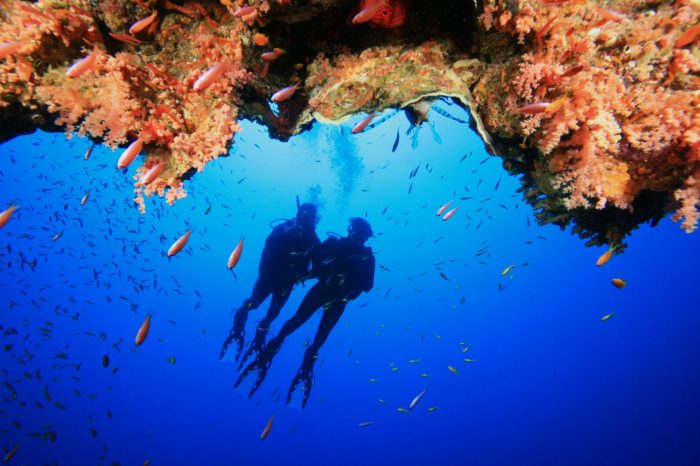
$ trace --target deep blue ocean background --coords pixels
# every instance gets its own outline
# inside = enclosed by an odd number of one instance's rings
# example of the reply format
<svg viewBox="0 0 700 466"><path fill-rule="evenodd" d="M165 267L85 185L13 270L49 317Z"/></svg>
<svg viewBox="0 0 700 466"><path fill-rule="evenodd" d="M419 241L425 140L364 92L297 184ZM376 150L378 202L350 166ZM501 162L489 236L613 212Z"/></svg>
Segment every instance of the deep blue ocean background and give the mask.
<svg viewBox="0 0 700 466"><path fill-rule="evenodd" d="M228 157L219 158L186 183L188 197L169 208L161 198L147 199L147 214L141 215L133 203L132 177L138 161L124 174L115 168L120 152L97 146L88 162L83 159L89 140L39 132L0 145L1 211L14 202L21 206L0 234L1 415L0 423L2 455L19 444L12 465L137 465L247 465L700 465L700 317L697 291L700 236L686 234L668 218L655 228L643 226L628 239L629 249L600 268L594 264L604 248L586 248L580 239L554 226L539 227L498 157L488 157L480 139L465 125L431 111L429 123L419 128L417 148L405 133L410 124L400 113L361 135L349 134L360 115L340 126L318 125L285 143L269 139L266 129L246 121ZM320 352L310 404L302 411L298 394L291 406L284 405L285 393L320 320L318 314L286 341L263 386L251 400L246 397L253 378L234 390L237 364L217 358L235 310L251 292L263 244L273 220L295 215L295 196L319 203L321 218L317 231L345 234L349 216L366 216L377 235L368 242L377 255L375 289L352 302ZM296 289L271 330L274 335L297 307L310 284ZM148 313L154 314L150 334L142 347L134 347L134 336ZM169 260L165 252L188 228L194 231L185 250ZM227 258L241 237L245 237L243 257L232 273L226 269ZM435 211L450 199L460 208L454 218L442 222ZM266 310L266 302L248 318L247 339ZM439 101L433 105L466 120L466 111ZM400 413L422 389L428 391L413 411ZM259 437L271 414L275 424L264 442ZM630 282L622 291L610 285L616 276ZM79 201L88 190L91 196L83 207ZM398 131L398 150L390 151Z"/></svg>

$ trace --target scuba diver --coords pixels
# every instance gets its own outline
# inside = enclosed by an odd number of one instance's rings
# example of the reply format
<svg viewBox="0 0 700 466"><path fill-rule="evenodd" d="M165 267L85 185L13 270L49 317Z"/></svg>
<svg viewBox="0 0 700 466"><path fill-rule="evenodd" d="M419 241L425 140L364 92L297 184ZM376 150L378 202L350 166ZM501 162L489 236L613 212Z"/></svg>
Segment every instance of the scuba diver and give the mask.
<svg viewBox="0 0 700 466"><path fill-rule="evenodd" d="M259 266L259 276L253 288L252 294L235 313L232 327L222 347L220 358L224 356L230 344L235 341L237 346L236 361L240 356L244 341L245 324L250 310L256 309L271 293L272 297L266 316L259 322L255 336L243 360L244 361L255 352L259 352L264 345L267 332L272 322L279 314L287 300L294 285L307 279L309 273L310 251L321 243L315 231L318 220L316 205L309 203L300 204L297 197L297 218L288 220L274 227L265 242Z"/></svg>
<svg viewBox="0 0 700 466"><path fill-rule="evenodd" d="M357 217L350 219L347 237L332 236L311 251L312 269L309 277L318 279L317 283L308 291L297 311L283 326L277 336L271 339L265 347L241 374L235 385L236 387L252 372L258 370L258 375L249 397L255 393L264 380L273 358L278 352L285 339L308 320L320 308L324 308L320 323L313 341L305 352L301 366L292 382L288 392L287 403L289 403L297 386L302 383L304 392L302 403L302 408L306 405L312 386L312 374L318 352L341 317L348 302L357 298L361 293L370 291L374 285L375 258L371 248L363 245L373 234L370 224L364 219Z"/></svg>

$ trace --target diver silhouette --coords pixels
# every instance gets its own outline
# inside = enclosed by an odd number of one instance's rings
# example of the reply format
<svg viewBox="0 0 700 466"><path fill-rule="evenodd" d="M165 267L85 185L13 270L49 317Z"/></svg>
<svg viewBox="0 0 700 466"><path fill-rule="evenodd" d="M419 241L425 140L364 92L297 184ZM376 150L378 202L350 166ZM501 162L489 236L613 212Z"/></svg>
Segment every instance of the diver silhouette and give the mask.
<svg viewBox="0 0 700 466"><path fill-rule="evenodd" d="M237 346L236 361L240 356L244 344L245 324L250 310L258 308L268 296L272 295L270 306L264 318L259 322L255 336L243 359L243 363L250 356L262 349L270 325L280 312L287 300L294 285L307 279L309 273L310 251L321 243L315 231L318 219L316 206L310 203L298 204L298 208L295 220L288 220L276 226L267 238L262 253L259 268L259 275L253 288L251 296L245 300L235 314L232 327L222 347L220 357L222 359L230 344L235 341Z"/></svg>
<svg viewBox="0 0 700 466"><path fill-rule="evenodd" d="M278 335L271 339L265 347L243 371L235 384L236 388L253 370L258 372L257 378L249 394L249 398L255 393L264 380L274 357L280 349L285 339L308 320L320 308L324 308L321 320L313 341L305 352L301 366L291 384L288 392L287 403L289 403L298 385L303 385L304 394L301 407L305 407L311 391L313 370L319 351L343 313L348 302L357 298L361 293L370 291L374 285L375 259L371 248L363 245L373 235L370 224L364 219L357 217L350 219L347 237L331 236L311 251L312 268L310 276L319 280L307 293L295 314L284 324Z"/></svg>

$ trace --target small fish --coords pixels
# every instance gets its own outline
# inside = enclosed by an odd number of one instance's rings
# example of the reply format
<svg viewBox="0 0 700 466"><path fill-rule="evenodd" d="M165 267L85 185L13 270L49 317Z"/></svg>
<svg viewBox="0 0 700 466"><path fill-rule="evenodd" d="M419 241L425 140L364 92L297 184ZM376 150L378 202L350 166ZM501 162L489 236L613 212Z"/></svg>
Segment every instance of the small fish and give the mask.
<svg viewBox="0 0 700 466"><path fill-rule="evenodd" d="M9 221L12 215L17 208L17 206L13 205L11 205L11 206L1 213L0 214L0 229L4 227Z"/></svg>
<svg viewBox="0 0 700 466"><path fill-rule="evenodd" d="M265 427L260 436L260 439L263 440L268 436L271 430L273 423L274 416L271 416L268 421Z"/></svg>
<svg viewBox="0 0 700 466"><path fill-rule="evenodd" d="M397 129L396 137L392 147L392 153L395 152L398 146L399 142L399 130Z"/></svg>
<svg viewBox="0 0 700 466"><path fill-rule="evenodd" d="M371 378L367 380L371 383L375 383L379 380L375 378Z"/></svg>
<svg viewBox="0 0 700 466"><path fill-rule="evenodd" d="M619 289L620 289L624 288L627 284L628 283L624 280L619 278L613 278L611 281L614 286Z"/></svg>
<svg viewBox="0 0 700 466"><path fill-rule="evenodd" d="M466 358L465 357L464 362L471 363L476 362L476 360L474 359Z"/></svg>
<svg viewBox="0 0 700 466"><path fill-rule="evenodd" d="M159 161L146 172L141 178L137 184L137 186L146 186L150 184L161 175L165 168L165 165L163 161Z"/></svg>
<svg viewBox="0 0 700 466"><path fill-rule="evenodd" d="M421 391L418 395L416 395L409 405L408 409L411 410L415 408L415 407L418 403L423 397L427 391L427 388Z"/></svg>
<svg viewBox="0 0 700 466"><path fill-rule="evenodd" d="M532 103L515 109L515 113L530 115L542 113L546 111L550 106L552 102L538 102L536 103Z"/></svg>
<svg viewBox="0 0 700 466"><path fill-rule="evenodd" d="M454 374L457 375L459 374L458 370L452 366L448 365L448 370Z"/></svg>
<svg viewBox="0 0 700 466"><path fill-rule="evenodd" d="M227 261L227 268L230 270L237 265L240 259L242 253L243 243L243 239L240 239L237 245L234 249Z"/></svg>
<svg viewBox="0 0 700 466"><path fill-rule="evenodd" d="M515 266L516 265L510 265L506 267L501 273L502 276L506 276Z"/></svg>
<svg viewBox="0 0 700 466"><path fill-rule="evenodd" d="M426 410L429 412L433 412L438 410L440 408L435 407L431 407Z"/></svg>
<svg viewBox="0 0 700 466"><path fill-rule="evenodd" d="M269 43L269 38L265 34L259 33L255 33L252 38L255 45L260 46L267 46Z"/></svg>
<svg viewBox="0 0 700 466"><path fill-rule="evenodd" d="M299 81L293 85L288 86L279 90L272 95L271 100L273 102L279 102L284 101L290 98L296 91L299 87L302 81Z"/></svg>
<svg viewBox="0 0 700 466"><path fill-rule="evenodd" d="M183 249L189 239L192 230L188 230L185 234L172 244L167 253L168 257L172 257Z"/></svg>
<svg viewBox="0 0 700 466"><path fill-rule="evenodd" d="M283 49L277 48L275 48L271 51L265 52L260 55L261 59L265 61L273 61L277 59L281 56L286 53Z"/></svg>
<svg viewBox="0 0 700 466"><path fill-rule="evenodd" d="M176 358L171 356L167 358L167 362L172 365L175 365L176 363Z"/></svg>
<svg viewBox="0 0 700 466"><path fill-rule="evenodd" d="M3 461L6 462L8 462L14 457L18 450L19 449L19 445L15 445L4 457Z"/></svg>
<svg viewBox="0 0 700 466"><path fill-rule="evenodd" d="M20 41L21 42L8 42L0 43L0 59L5 58L18 52L21 47L25 45L25 43Z"/></svg>
<svg viewBox="0 0 700 466"><path fill-rule="evenodd" d="M371 113L366 117L354 126L351 130L352 134L357 134L363 132L370 123L372 120L376 115L375 113Z"/></svg>
<svg viewBox="0 0 700 466"><path fill-rule="evenodd" d="M448 220L455 215L455 214L459 207L454 207L454 208L447 212L442 218L443 221L447 221Z"/></svg>
<svg viewBox="0 0 700 466"><path fill-rule="evenodd" d="M373 421L367 421L365 422L361 422L357 425L360 427L367 427L375 424L375 422Z"/></svg>
<svg viewBox="0 0 700 466"><path fill-rule="evenodd" d="M409 411L407 409L403 408L397 408L397 411L403 413L408 413Z"/></svg>
<svg viewBox="0 0 700 466"><path fill-rule="evenodd" d="M223 63L219 63L212 66L206 71L197 79L193 85L193 90L197 92L201 92L207 89L215 82L216 82L223 73L227 69L227 65Z"/></svg>
<svg viewBox="0 0 700 466"><path fill-rule="evenodd" d="M440 216L441 215L449 208L453 201L451 199L448 203L444 204L437 210L436 215L436 216Z"/></svg>
<svg viewBox="0 0 700 466"><path fill-rule="evenodd" d="M80 206L85 205L89 198L91 192L87 191L80 201Z"/></svg>
<svg viewBox="0 0 700 466"><path fill-rule="evenodd" d="M84 155L84 160L88 160L90 157L94 149L95 145L93 143L86 151Z"/></svg>
<svg viewBox="0 0 700 466"><path fill-rule="evenodd" d="M129 29L129 34L134 35L142 31L152 24L156 18L158 13L158 10L153 10L153 12L148 16L138 21L131 25Z"/></svg>
<svg viewBox="0 0 700 466"><path fill-rule="evenodd" d="M614 252L616 248L615 246L611 245L609 249L599 257L596 263L597 266L601 266L605 264L611 259Z"/></svg>
<svg viewBox="0 0 700 466"><path fill-rule="evenodd" d="M685 31L677 40L674 45L675 49L681 48L694 42L700 37L700 23L699 23Z"/></svg>
<svg viewBox="0 0 700 466"><path fill-rule="evenodd" d="M107 368L108 367L110 362L109 358L107 354L104 354L102 358L102 366L103 368Z"/></svg>
<svg viewBox="0 0 700 466"><path fill-rule="evenodd" d="M257 7L255 6L246 6L238 8L234 11L233 16L236 17L241 18L257 13Z"/></svg>
<svg viewBox="0 0 700 466"><path fill-rule="evenodd" d="M139 137L136 141L132 142L122 154L119 159L117 164L117 168L120 169L126 168L129 164L130 165L143 149L144 144L143 140Z"/></svg>
<svg viewBox="0 0 700 466"><path fill-rule="evenodd" d="M385 1L381 0L377 0L373 3L369 3L353 17L351 21L353 25L364 23L371 20L385 5Z"/></svg>
<svg viewBox="0 0 700 466"><path fill-rule="evenodd" d="M52 242L54 242L61 238L63 231L62 231L60 232L59 232L52 237Z"/></svg>
<svg viewBox="0 0 700 466"><path fill-rule="evenodd" d="M151 320L151 316L150 314L146 316L144 321L140 327L135 338L135 345L140 346L144 342L148 335L150 328Z"/></svg>
<svg viewBox="0 0 700 466"><path fill-rule="evenodd" d="M607 314L602 317L601 316L601 321L607 321L613 316L614 312Z"/></svg>
<svg viewBox="0 0 700 466"><path fill-rule="evenodd" d="M66 76L70 78L76 78L84 74L93 68L96 62L97 56L97 51L94 51L78 61L71 66L66 72Z"/></svg>

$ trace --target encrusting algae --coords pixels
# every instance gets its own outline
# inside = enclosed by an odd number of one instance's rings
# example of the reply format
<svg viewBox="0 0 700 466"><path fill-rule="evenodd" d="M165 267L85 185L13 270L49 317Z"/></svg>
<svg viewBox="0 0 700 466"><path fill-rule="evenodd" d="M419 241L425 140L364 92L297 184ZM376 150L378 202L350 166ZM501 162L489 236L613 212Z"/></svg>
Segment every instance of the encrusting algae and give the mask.
<svg viewBox="0 0 700 466"><path fill-rule="evenodd" d="M143 196L162 195L171 203L185 196L183 180L229 150L242 117L265 123L273 137L287 139L317 120L337 124L360 112L370 115L356 132L371 130L370 121L388 107L411 110L417 126L425 120L432 99L446 95L471 111L471 124L482 137L489 151L502 157L508 171L522 176L524 199L534 206L539 223L575 224L573 231L593 244L622 244L623 237L643 221L655 222L670 211L688 233L698 227L700 194L700 6L697 1L489 0L448 8L448 2L429 3L381 0L382 7L365 1L231 0L211 1L127 0L41 0L34 3L0 0L0 102L1 140L37 127L87 136L114 149L136 143L146 157L134 176L136 200L144 210Z"/></svg>

